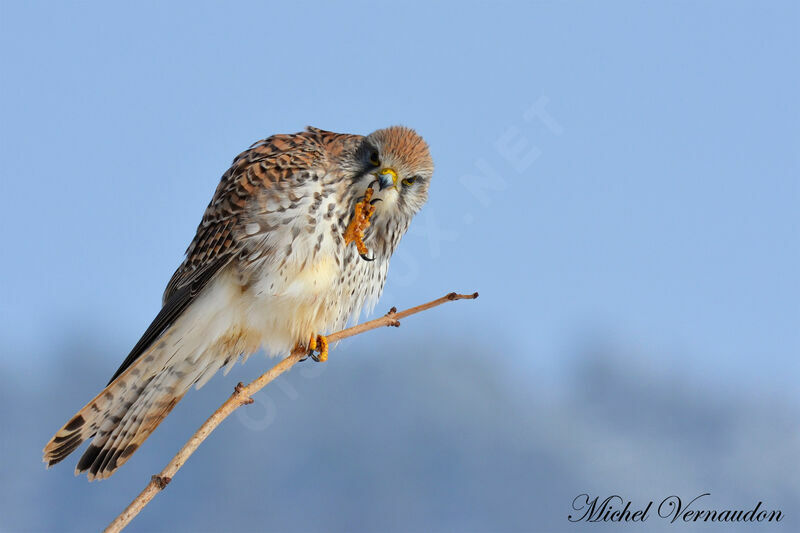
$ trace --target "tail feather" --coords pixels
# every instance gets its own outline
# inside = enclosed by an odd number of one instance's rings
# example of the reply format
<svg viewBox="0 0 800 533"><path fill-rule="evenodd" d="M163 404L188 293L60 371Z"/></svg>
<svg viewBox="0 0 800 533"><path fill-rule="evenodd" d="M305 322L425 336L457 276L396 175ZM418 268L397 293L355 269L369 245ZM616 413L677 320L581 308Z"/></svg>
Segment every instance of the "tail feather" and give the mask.
<svg viewBox="0 0 800 533"><path fill-rule="evenodd" d="M97 431L98 416L106 411L111 401L107 399L105 395L110 393L109 389L116 388L111 385L91 401L57 432L44 449L44 462L50 467L63 460Z"/></svg>
<svg viewBox="0 0 800 533"><path fill-rule="evenodd" d="M166 416L182 397L191 384L184 385L186 375L191 373L190 363L170 341L169 331L61 428L44 448L44 462L50 467L60 462L87 440L94 438L76 466L76 475L86 471L90 480L106 478L125 462Z"/></svg>
<svg viewBox="0 0 800 533"><path fill-rule="evenodd" d="M146 397L141 396L134 411L128 411L114 431L104 442L92 442L76 468L76 474L86 472L90 480L107 478L118 468L124 464L162 421L183 396L183 394L175 395L156 391Z"/></svg>
<svg viewBox="0 0 800 533"><path fill-rule="evenodd" d="M74 451L88 436L76 429L82 429L83 419L76 416L57 433L45 449L45 460L48 464L48 467L58 463Z"/></svg>
<svg viewBox="0 0 800 533"><path fill-rule="evenodd" d="M78 474L87 471L90 479L106 477L97 473L116 469L135 451L135 447L128 448L129 442L123 440L141 426L141 413L148 408L153 401L153 397L159 392L158 382L162 375L148 382L142 391L129 407L116 422L105 423L103 428L95 436L87 450L79 461L75 472ZM119 459L124 459L120 463ZM125 456L121 457L124 452Z"/></svg>
<svg viewBox="0 0 800 533"><path fill-rule="evenodd" d="M44 460L49 467L63 460L86 440L94 437L78 462L75 471L76 475L85 472L90 480L107 478L126 462L178 403L193 384L201 386L228 361L213 356L210 349L202 358L174 358L164 361L156 355L152 358L146 357L137 362L81 410L53 437L44 450ZM133 380L127 379L127 372L137 369L142 376L134 385Z"/></svg>
<svg viewBox="0 0 800 533"><path fill-rule="evenodd" d="M212 361L210 365L192 368L185 364L176 365L165 371L160 372L144 389L125 412L121 419L114 424L110 432L104 434L98 433L79 462L75 474L86 471L90 480L107 478L118 468L127 461L130 457L179 402L194 381L198 379L204 372L215 373L219 366ZM178 367L187 367L186 371L181 371Z"/></svg>
<svg viewBox="0 0 800 533"><path fill-rule="evenodd" d="M86 472L90 480L107 478L126 462L176 405L192 385L201 386L223 366L232 365L238 355L254 353L260 344L261 333L240 327L242 320L237 311L227 303L228 285L221 284L199 299L132 362L126 361L123 371L102 391L61 428L44 448L44 462L50 467L60 462L87 440L92 440L76 466L76 474Z"/></svg>

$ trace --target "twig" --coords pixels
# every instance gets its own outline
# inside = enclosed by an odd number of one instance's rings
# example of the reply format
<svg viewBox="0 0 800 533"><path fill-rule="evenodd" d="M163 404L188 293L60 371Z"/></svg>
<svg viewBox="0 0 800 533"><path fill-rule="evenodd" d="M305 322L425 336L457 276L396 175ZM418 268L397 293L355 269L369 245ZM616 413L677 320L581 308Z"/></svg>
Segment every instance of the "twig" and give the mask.
<svg viewBox="0 0 800 533"><path fill-rule="evenodd" d="M128 505L124 511L113 520L105 530L106 533L120 532L156 495L167 486L177 472L200 445L217 427L227 417L240 406L253 403L252 395L307 356L306 350L301 347L295 349L286 357L261 376L246 386L239 383L230 398L223 403L201 426L158 475L152 476L150 482L138 496ZM451 301L478 298L478 292L466 295L453 292L430 302L398 312L394 307L384 316L329 335L327 339L331 343L381 327L390 326L398 327L401 319Z"/></svg>

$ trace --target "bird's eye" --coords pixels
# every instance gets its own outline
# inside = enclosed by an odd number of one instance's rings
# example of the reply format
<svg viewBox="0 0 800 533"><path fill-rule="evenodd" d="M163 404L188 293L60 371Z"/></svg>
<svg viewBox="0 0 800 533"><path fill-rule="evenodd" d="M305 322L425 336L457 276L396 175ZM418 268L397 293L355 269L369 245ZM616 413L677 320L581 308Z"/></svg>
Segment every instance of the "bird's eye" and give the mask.
<svg viewBox="0 0 800 533"><path fill-rule="evenodd" d="M409 186L413 184L418 178L417 176L411 176L413 177L406 178L402 180L402 184L405 186Z"/></svg>
<svg viewBox="0 0 800 533"><path fill-rule="evenodd" d="M370 152L369 159L370 163L375 166L379 166L380 164L379 154L377 150L373 150Z"/></svg>

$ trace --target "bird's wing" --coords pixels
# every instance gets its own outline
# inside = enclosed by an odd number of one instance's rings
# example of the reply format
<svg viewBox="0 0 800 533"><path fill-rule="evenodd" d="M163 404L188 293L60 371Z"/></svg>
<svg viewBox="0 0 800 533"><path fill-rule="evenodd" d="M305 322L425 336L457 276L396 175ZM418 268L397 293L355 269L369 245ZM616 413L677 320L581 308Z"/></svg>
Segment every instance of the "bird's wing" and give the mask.
<svg viewBox="0 0 800 533"><path fill-rule="evenodd" d="M248 210L260 194L276 189L291 179L305 179L321 161L326 141L337 134L310 129L308 131L292 135L277 135L258 142L235 158L230 168L223 176L197 230L196 235L186 252L186 257L167 285L163 299L163 307L111 379L111 383L138 359L181 315L216 274L239 255L247 253L248 238L243 230Z"/></svg>

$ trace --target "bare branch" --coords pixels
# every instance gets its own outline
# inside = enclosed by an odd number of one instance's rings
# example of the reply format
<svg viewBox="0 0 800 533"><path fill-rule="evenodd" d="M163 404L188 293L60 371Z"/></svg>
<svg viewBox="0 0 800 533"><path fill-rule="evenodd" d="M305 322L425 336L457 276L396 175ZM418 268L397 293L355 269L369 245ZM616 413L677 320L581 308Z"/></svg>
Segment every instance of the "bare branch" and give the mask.
<svg viewBox="0 0 800 533"><path fill-rule="evenodd" d="M261 376L246 386L239 382L233 393L199 428L159 474L152 476L150 482L138 496L128 505L124 511L113 520L105 530L106 533L120 532L157 494L167 486L177 472L200 445L217 427L226 418L240 406L253 403L252 395L307 356L306 350L301 347L295 349L286 357ZM381 327L392 326L396 327L400 325L400 320L412 315L451 301L478 298L478 292L468 295L451 293L430 302L398 312L394 307L384 316L329 335L327 339L331 343Z"/></svg>

